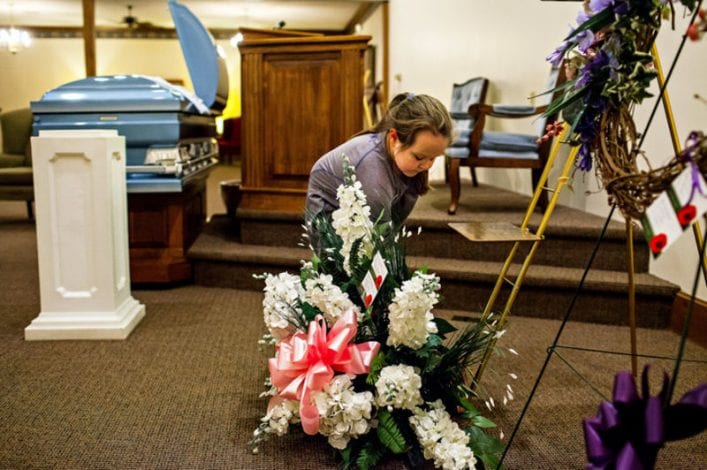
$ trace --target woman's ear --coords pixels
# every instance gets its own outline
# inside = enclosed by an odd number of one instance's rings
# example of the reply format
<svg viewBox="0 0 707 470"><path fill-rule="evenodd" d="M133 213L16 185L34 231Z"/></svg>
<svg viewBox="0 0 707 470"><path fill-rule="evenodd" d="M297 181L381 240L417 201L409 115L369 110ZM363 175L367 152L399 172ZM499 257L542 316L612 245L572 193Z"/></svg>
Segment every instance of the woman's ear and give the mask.
<svg viewBox="0 0 707 470"><path fill-rule="evenodd" d="M391 128L388 132L389 137L392 139L393 143L400 140L399 139L398 136L397 131L395 128Z"/></svg>

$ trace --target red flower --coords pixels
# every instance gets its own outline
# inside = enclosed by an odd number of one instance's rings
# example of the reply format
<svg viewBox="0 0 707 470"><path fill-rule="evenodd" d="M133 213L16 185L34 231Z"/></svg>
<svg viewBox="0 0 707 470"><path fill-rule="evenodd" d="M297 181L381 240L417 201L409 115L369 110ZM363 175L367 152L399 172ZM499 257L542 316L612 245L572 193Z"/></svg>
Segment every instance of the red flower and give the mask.
<svg viewBox="0 0 707 470"><path fill-rule="evenodd" d="M666 247L667 243L667 236L663 233L659 233L651 238L649 245L652 253L657 254L661 252Z"/></svg>
<svg viewBox="0 0 707 470"><path fill-rule="evenodd" d="M686 34L688 38L694 41L698 40L700 36L699 28L697 23L692 23L688 28L686 32Z"/></svg>
<svg viewBox="0 0 707 470"><path fill-rule="evenodd" d="M678 219L683 228L689 225L695 218L697 214L696 208L693 204L689 204L680 209L677 214Z"/></svg>

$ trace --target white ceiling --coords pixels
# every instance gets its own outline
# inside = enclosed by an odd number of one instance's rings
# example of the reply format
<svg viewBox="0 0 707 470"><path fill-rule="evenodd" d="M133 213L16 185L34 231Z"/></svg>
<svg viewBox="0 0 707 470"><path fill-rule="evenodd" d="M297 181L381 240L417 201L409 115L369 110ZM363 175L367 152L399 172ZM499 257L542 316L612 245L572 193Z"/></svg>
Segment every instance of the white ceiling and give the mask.
<svg viewBox="0 0 707 470"><path fill-rule="evenodd" d="M344 30L362 3L367 4L375 0L179 0L185 5L209 28L235 29L239 27L273 28L281 21L285 21L286 29L317 30ZM82 0L0 0L0 24L35 26L82 26ZM121 26L121 22L128 12L127 5L132 5L132 16L140 22L149 22L156 26L173 27L166 0L95 0L96 26Z"/></svg>

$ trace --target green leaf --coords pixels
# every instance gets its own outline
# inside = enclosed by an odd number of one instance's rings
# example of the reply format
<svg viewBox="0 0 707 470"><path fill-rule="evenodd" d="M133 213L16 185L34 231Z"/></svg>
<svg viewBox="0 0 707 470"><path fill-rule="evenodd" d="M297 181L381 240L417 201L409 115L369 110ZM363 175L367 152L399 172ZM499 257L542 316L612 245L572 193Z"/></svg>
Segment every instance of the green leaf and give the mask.
<svg viewBox="0 0 707 470"><path fill-rule="evenodd" d="M351 446L349 446L344 449L339 451L339 455L341 456L342 461L340 467L343 470L347 470L352 467L351 466L352 462L351 461L351 455L352 451Z"/></svg>
<svg viewBox="0 0 707 470"><path fill-rule="evenodd" d="M502 453L505 447L501 441L497 438L488 434L481 429L476 427L470 427L464 430L470 436L469 445L476 455L480 456L483 455L493 455Z"/></svg>
<svg viewBox="0 0 707 470"><path fill-rule="evenodd" d="M452 332L457 331L457 328L453 326L450 322L442 318L435 318L434 321L437 327L439 336L443 337L447 334Z"/></svg>
<svg viewBox="0 0 707 470"><path fill-rule="evenodd" d="M303 302L301 305L303 315L307 321L313 321L317 315L321 313L318 309L309 304L310 303Z"/></svg>
<svg viewBox="0 0 707 470"><path fill-rule="evenodd" d="M364 446L361 450L356 460L357 467L361 470L367 470L374 467L381 459L385 454L385 450L369 441Z"/></svg>
<svg viewBox="0 0 707 470"><path fill-rule="evenodd" d="M379 421L377 431L378 438L382 444L395 454L399 454L404 452L406 447L406 443L401 431L400 430L391 413L386 410L380 410L378 416Z"/></svg>
<svg viewBox="0 0 707 470"><path fill-rule="evenodd" d="M491 454L483 454L477 456L475 452L476 457L484 463L484 468L490 470L500 470L504 467L499 467L500 458L495 455Z"/></svg>
<svg viewBox="0 0 707 470"><path fill-rule="evenodd" d="M569 39L575 36L579 33L586 30L598 31L599 30L614 22L614 14L612 8L605 8L605 9L594 15L577 27L565 40Z"/></svg>
<svg viewBox="0 0 707 470"><path fill-rule="evenodd" d="M460 405L465 409L465 411L462 416L468 419L472 418L480 414L477 408L468 400L460 396L459 401Z"/></svg>
<svg viewBox="0 0 707 470"><path fill-rule="evenodd" d="M472 424L477 427L484 428L492 428L496 427L496 424L492 421L480 415L479 415L472 417Z"/></svg>
<svg viewBox="0 0 707 470"><path fill-rule="evenodd" d="M379 352L374 358L371 364L368 375L366 379L366 383L372 385L376 383L380 375L380 370L384 367L385 361L385 353Z"/></svg>

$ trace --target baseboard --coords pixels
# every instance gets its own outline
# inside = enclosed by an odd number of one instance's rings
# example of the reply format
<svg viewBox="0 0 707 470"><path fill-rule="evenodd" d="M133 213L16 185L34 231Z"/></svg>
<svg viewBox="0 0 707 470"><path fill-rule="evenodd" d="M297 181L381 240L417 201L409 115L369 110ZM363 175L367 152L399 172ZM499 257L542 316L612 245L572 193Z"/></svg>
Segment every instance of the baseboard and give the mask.
<svg viewBox="0 0 707 470"><path fill-rule="evenodd" d="M694 303L688 335L688 338L696 342L702 346L707 348L707 302L703 300L696 298ZM672 330L679 334L683 331L685 318L691 298L689 294L681 291L675 298L672 309L671 316L671 324Z"/></svg>

